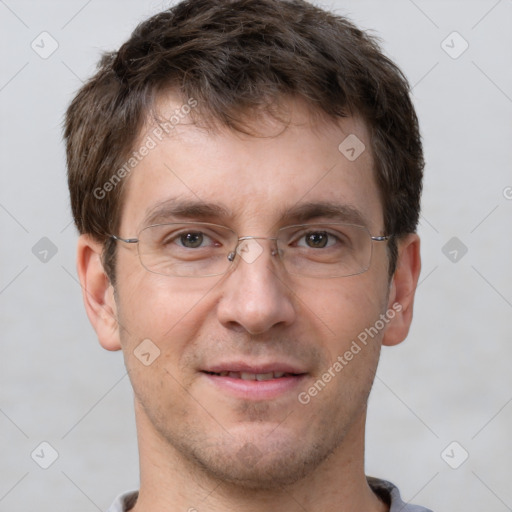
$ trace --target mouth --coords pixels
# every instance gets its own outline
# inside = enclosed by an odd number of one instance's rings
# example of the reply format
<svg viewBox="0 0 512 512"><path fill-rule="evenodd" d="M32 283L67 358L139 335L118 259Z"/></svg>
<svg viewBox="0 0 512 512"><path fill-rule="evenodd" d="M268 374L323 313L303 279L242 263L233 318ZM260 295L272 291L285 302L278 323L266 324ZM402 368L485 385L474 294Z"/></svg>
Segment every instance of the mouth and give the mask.
<svg viewBox="0 0 512 512"><path fill-rule="evenodd" d="M205 369L200 372L207 378L207 382L216 390L221 392L223 396L229 395L246 400L269 400L289 395L295 398L301 384L308 374L300 368L295 366L279 364L257 365L250 365L242 363L228 363Z"/></svg>
<svg viewBox="0 0 512 512"><path fill-rule="evenodd" d="M263 373L253 373L249 372L233 371L211 372L205 371L204 373L221 377L228 377L234 379L239 379L247 381L266 381L290 377L297 377L305 374L291 373L278 371L274 371Z"/></svg>

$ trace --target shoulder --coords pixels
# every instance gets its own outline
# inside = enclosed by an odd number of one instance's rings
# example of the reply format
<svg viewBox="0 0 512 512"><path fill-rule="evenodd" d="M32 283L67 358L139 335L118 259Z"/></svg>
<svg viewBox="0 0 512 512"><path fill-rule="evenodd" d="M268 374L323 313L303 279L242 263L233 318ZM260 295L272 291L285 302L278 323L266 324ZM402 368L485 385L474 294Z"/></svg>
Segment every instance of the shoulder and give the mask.
<svg viewBox="0 0 512 512"><path fill-rule="evenodd" d="M421 506L404 503L400 495L399 489L395 485L390 482L372 477L367 477L368 483L374 492L390 507L388 512L432 512L431 510Z"/></svg>
<svg viewBox="0 0 512 512"><path fill-rule="evenodd" d="M134 506L138 496L138 491L128 491L118 496L114 501L107 511L108 512L128 512Z"/></svg>

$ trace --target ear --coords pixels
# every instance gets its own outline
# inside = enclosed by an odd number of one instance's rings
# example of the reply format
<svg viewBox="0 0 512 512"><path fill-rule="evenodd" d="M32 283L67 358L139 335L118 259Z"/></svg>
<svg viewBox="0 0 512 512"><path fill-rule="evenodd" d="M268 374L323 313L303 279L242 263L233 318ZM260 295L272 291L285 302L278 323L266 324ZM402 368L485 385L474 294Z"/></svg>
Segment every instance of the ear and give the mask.
<svg viewBox="0 0 512 512"><path fill-rule="evenodd" d="M81 235L78 241L77 254L77 270L82 289L83 300L88 317L98 337L100 343L106 350L117 350L121 349L116 307L113 288L104 270L101 258L103 246L88 235Z"/></svg>
<svg viewBox="0 0 512 512"><path fill-rule="evenodd" d="M391 280L388 304L388 311L395 311L395 315L393 319L386 328L382 342L382 344L390 346L399 344L407 337L412 319L413 311L414 297L418 281L421 268L420 245L420 240L418 234L410 234L398 241L398 251L397 268Z"/></svg>

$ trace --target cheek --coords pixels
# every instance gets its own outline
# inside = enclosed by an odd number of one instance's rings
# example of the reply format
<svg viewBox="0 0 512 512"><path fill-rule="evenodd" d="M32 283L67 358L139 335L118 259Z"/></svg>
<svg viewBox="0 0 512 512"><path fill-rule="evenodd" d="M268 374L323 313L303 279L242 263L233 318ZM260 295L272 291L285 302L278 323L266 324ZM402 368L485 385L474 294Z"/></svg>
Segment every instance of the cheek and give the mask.
<svg viewBox="0 0 512 512"><path fill-rule="evenodd" d="M204 322L212 306L208 299L210 290L216 284L212 281L208 287L193 280L167 278L145 272L145 274L134 273L125 283L130 282L130 287L120 287L118 302L118 313L121 330L121 339L125 362L136 397L157 424L165 419L162 411L172 410L175 417L186 417L186 403L189 398L184 391L190 386L194 376L193 369L183 367L182 361L183 355L193 350Z"/></svg>
<svg viewBox="0 0 512 512"><path fill-rule="evenodd" d="M205 283L195 279L179 278L171 278L149 273L142 268L142 272L134 272L125 282L131 285L119 288L118 309L119 320L121 327L121 337L125 353L133 352L142 341L148 339L157 346L160 352L158 364L167 363L177 364L180 355L197 337L205 317L209 314L212 291L218 279L212 279Z"/></svg>
<svg viewBox="0 0 512 512"><path fill-rule="evenodd" d="M311 323L315 322L316 341L325 355L324 362L314 380L313 387L305 390L309 397L318 396L317 407L327 407L332 417L342 424L352 408L364 407L372 385L379 358L383 330L375 332L372 328L379 319L385 307L386 292L378 289L377 282L373 282L365 275L343 278L343 283L332 281L323 285L313 296L310 292L306 310Z"/></svg>
<svg viewBox="0 0 512 512"><path fill-rule="evenodd" d="M352 341L357 339L360 334L376 323L386 304L386 291L373 282L365 274L357 276L343 278L339 280L327 280L319 286L309 288L298 293L304 306L303 312L317 328L319 334L319 338L324 340L325 348L329 353L331 358L335 358L349 347Z"/></svg>

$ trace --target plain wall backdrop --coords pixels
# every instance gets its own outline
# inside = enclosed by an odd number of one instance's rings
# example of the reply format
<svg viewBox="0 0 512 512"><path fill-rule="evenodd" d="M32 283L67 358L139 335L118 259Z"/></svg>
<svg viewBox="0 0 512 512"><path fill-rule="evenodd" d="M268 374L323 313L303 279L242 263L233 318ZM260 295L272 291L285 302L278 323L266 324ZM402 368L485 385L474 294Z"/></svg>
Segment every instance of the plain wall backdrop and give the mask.
<svg viewBox="0 0 512 512"><path fill-rule="evenodd" d="M379 35L386 53L398 63L410 81L422 131L426 163L421 226L423 267L417 295L413 325L408 340L395 348L384 348L369 406L366 455L367 473L394 481L405 498L435 510L500 512L512 509L512 439L511 319L512 315L512 0L445 1L423 0L342 0L320 3ZM131 389L120 352L110 353L101 349L85 314L75 268L76 231L71 221L61 127L64 111L79 87L93 73L101 51L117 49L139 22L170 4L146 0L115 1L85 0L0 0L0 127L1 161L0 218L2 237L0 275L1 340L0 403L0 512L61 510L91 512L106 510L117 493L138 487L138 464Z"/></svg>

